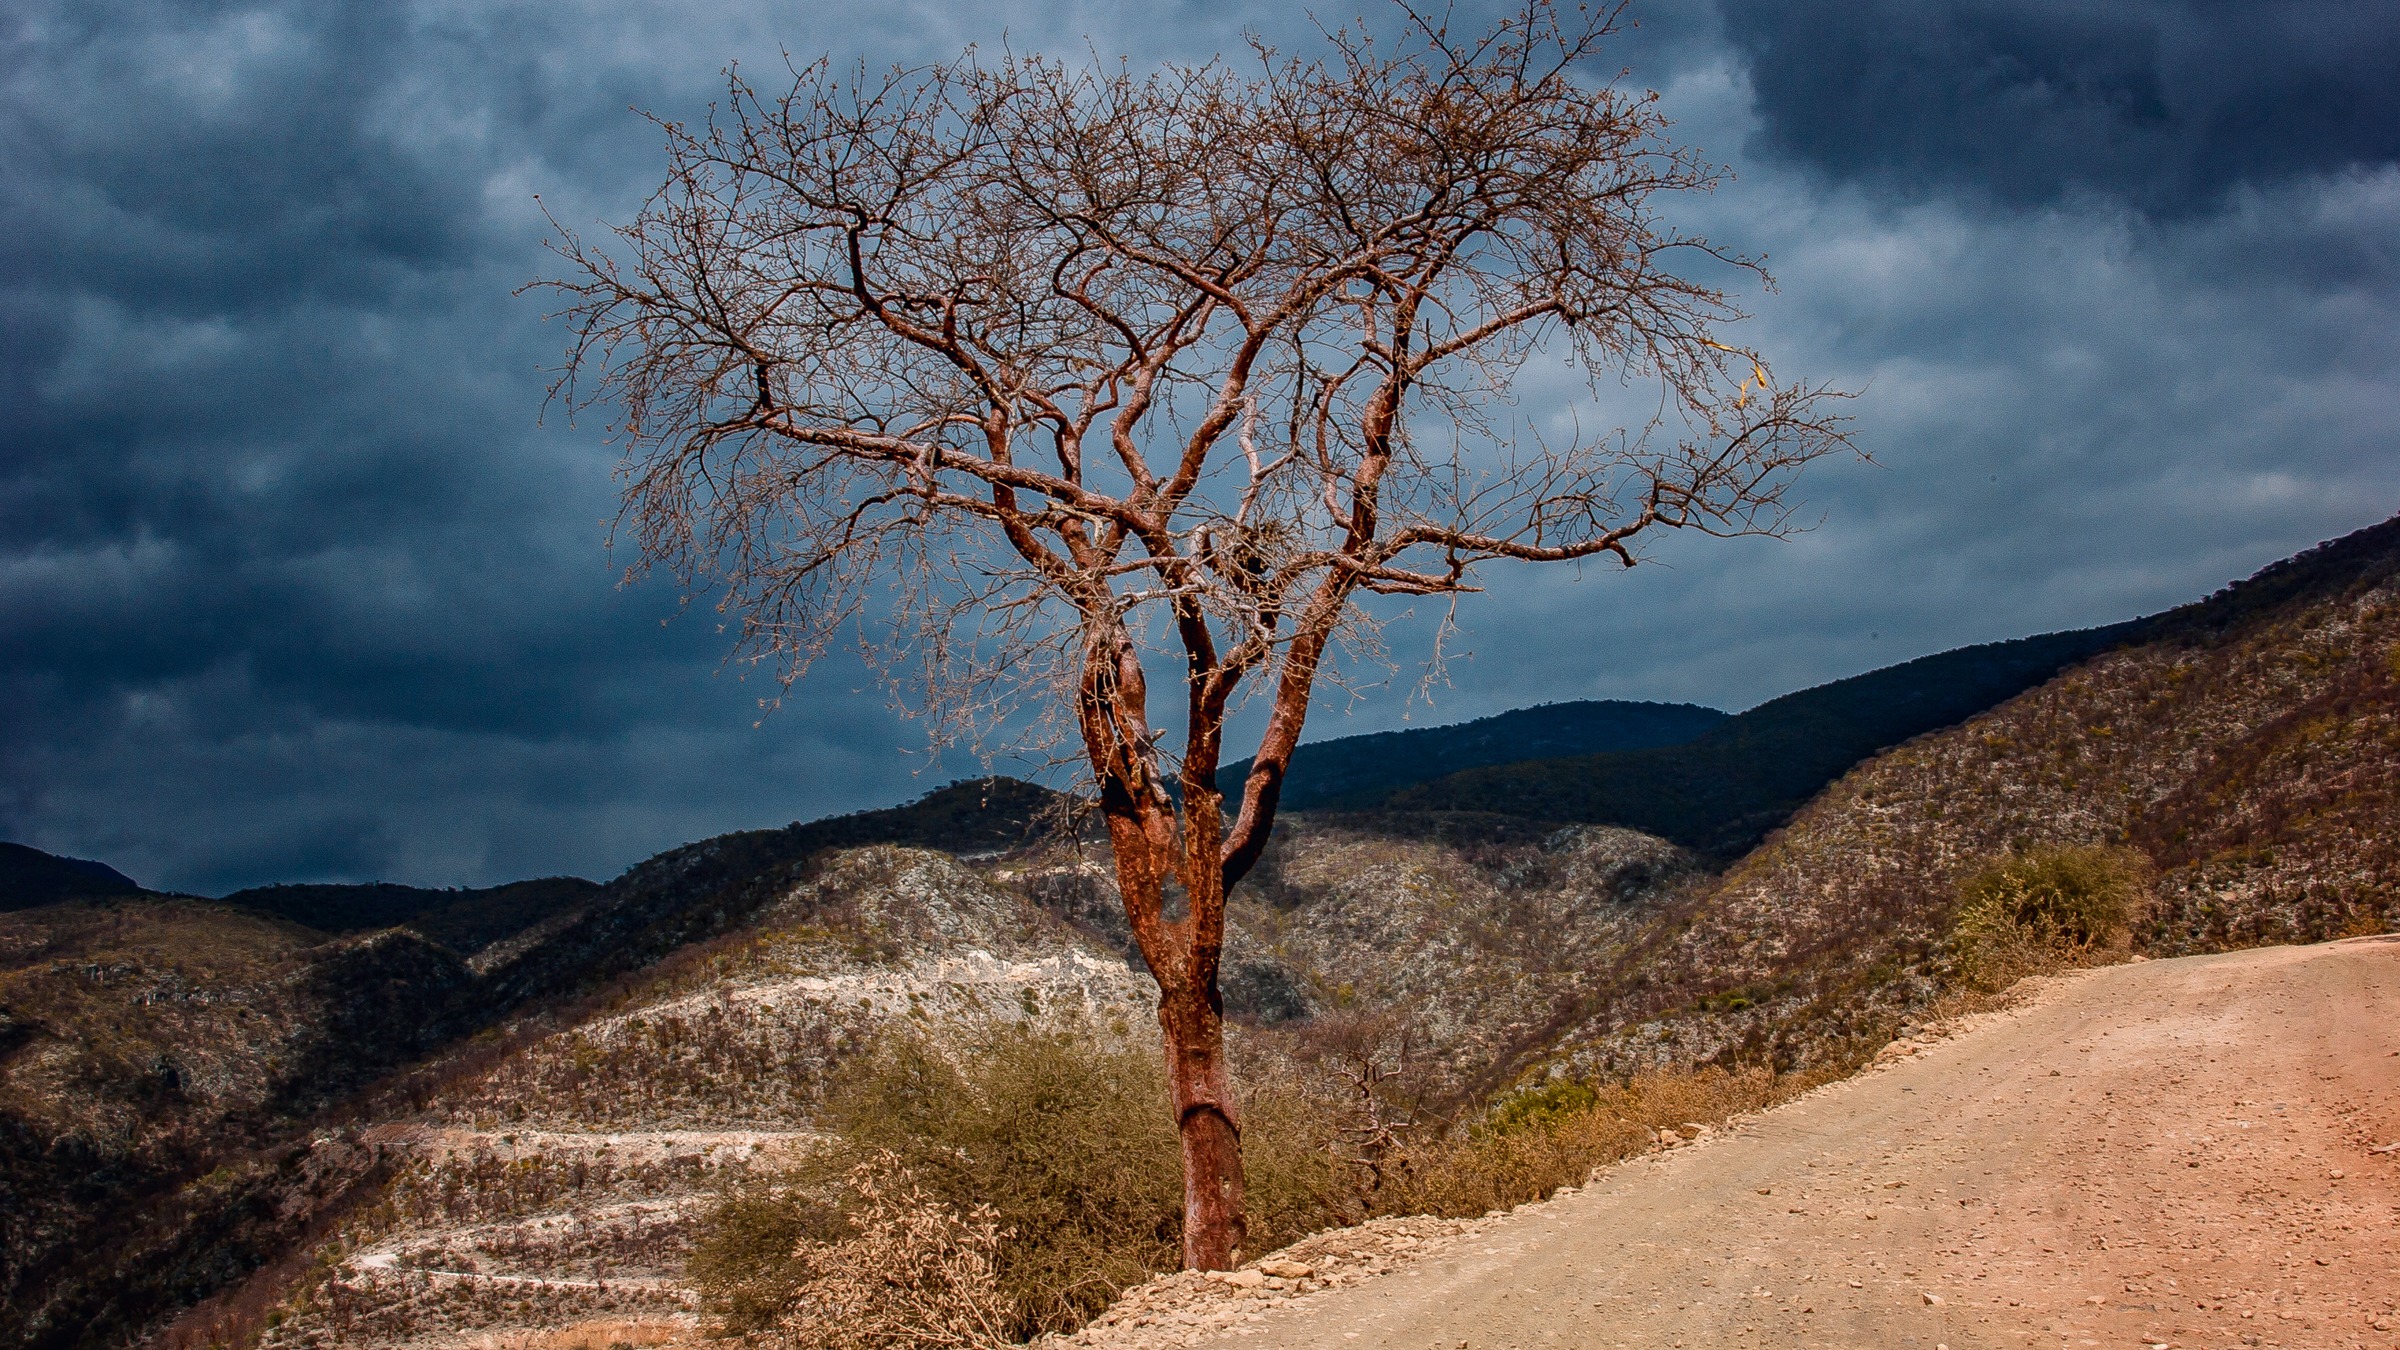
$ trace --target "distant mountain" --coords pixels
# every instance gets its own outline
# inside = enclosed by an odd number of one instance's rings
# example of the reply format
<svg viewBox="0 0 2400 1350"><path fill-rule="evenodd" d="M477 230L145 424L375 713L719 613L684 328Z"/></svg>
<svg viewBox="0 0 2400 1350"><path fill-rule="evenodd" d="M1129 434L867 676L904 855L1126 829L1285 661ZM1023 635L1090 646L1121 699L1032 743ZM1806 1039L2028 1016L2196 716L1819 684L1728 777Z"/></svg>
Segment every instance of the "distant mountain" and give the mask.
<svg viewBox="0 0 2400 1350"><path fill-rule="evenodd" d="M473 889L430 889L387 883L345 884L287 884L251 888L225 896L220 903L281 918L330 934L346 934L404 926L461 954L470 954L586 904L603 890L598 884L580 878L555 877Z"/></svg>
<svg viewBox="0 0 2400 1350"><path fill-rule="evenodd" d="M99 862L57 856L21 844L0 842L0 912L31 908L70 900L145 893L143 887L113 868Z"/></svg>
<svg viewBox="0 0 2400 1350"><path fill-rule="evenodd" d="M1839 774L1879 750L1970 717L2146 631L2142 620L1957 649L1777 698L1715 725L1684 744L1500 764L1456 773L1389 794L1374 805L1406 811L1480 811L1563 822L1612 824L1644 831L1723 859L1748 850Z"/></svg>
<svg viewBox="0 0 2400 1350"><path fill-rule="evenodd" d="M1688 742L1726 721L1729 714L1700 705L1604 700L1546 704L1452 725L1346 737L1302 745L1295 752L1279 801L1284 809L1354 809L1375 806L1402 789L1462 770L1527 760L1669 746ZM1247 758L1220 771L1219 787L1229 795L1238 794L1252 764Z"/></svg>
<svg viewBox="0 0 2400 1350"><path fill-rule="evenodd" d="M1553 821L1618 825L1652 833L1726 862L1745 854L1852 766L1915 737L1952 726L2047 682L2058 673L2119 647L2166 641L2204 641L2347 586L2386 558L2400 536L2400 519L2311 549L2201 600L2149 617L2112 625L1956 649L1777 698L1719 723L1686 744L1525 761L1466 770L1388 794L1371 805L1401 811L1477 811Z"/></svg>

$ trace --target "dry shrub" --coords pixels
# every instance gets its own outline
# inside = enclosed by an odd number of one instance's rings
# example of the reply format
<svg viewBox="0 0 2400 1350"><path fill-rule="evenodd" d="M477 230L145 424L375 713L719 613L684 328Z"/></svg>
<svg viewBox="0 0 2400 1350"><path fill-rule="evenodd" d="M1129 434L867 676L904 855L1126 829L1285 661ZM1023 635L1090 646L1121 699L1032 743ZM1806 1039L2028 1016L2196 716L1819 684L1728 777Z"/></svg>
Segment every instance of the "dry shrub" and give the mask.
<svg viewBox="0 0 2400 1350"><path fill-rule="evenodd" d="M812 1273L800 1255L804 1245L836 1241L849 1230L838 1203L789 1177L774 1177L729 1187L700 1227L687 1266L687 1276L729 1334L748 1334L771 1330L783 1319Z"/></svg>
<svg viewBox="0 0 2400 1350"><path fill-rule="evenodd" d="M1156 1053L1069 1029L995 1028L965 1049L948 1052L920 1035L895 1034L847 1068L828 1102L837 1142L789 1174L737 1179L700 1232L690 1275L726 1329L813 1347L979 1345L986 1331L1018 1340L1080 1326L1123 1290L1179 1263L1182 1175ZM1327 1228L1383 1215L1473 1216L1538 1199L1652 1145L1661 1127L1716 1122L1787 1099L1822 1079L1716 1068L1647 1074L1613 1086L1561 1080L1517 1092L1465 1122L1361 1126L1373 1113L1295 1065L1251 1065L1244 1120L1250 1254L1263 1253ZM939 1270L938 1289L920 1289L893 1274L895 1251Z"/></svg>
<svg viewBox="0 0 2400 1350"><path fill-rule="evenodd" d="M2100 847L2072 847L2031 852L2001 859L1964 880L1949 946L1960 974L1971 987L1996 990L2028 975L2090 961L2125 949L2132 928L2148 904L2151 869L2146 858L2130 850Z"/></svg>
<svg viewBox="0 0 2400 1350"><path fill-rule="evenodd" d="M921 1036L897 1032L846 1067L829 1096L825 1119L838 1133L835 1143L783 1178L748 1182L728 1193L702 1227L690 1274L728 1331L753 1331L787 1319L821 1276L806 1254L820 1250L828 1224L855 1220L856 1198L843 1193L839 1178L886 1156L931 1203L958 1214L986 1207L1007 1237L992 1254L995 1285L1009 1310L1005 1328L1020 1338L1078 1327L1124 1289L1180 1264L1182 1165L1157 1052L1117 1043L1080 1028L1032 1029L1020 1025L991 1028L962 1049L948 1051ZM1349 1172L1328 1149L1334 1127L1317 1105L1270 1076L1245 1098L1244 1135L1250 1223L1247 1249L1262 1252L1351 1217Z"/></svg>
<svg viewBox="0 0 2400 1350"><path fill-rule="evenodd" d="M849 1217L855 1235L835 1242L802 1237L792 1254L796 1263L808 1272L802 1295L782 1318L777 1329L788 1342L814 1350L917 1350L921 1347L991 1350L1011 1344L1015 1309L996 1278L996 1258L1005 1236L990 1205L978 1205L962 1213L927 1193L888 1150L852 1168L845 1182L854 1200Z"/></svg>

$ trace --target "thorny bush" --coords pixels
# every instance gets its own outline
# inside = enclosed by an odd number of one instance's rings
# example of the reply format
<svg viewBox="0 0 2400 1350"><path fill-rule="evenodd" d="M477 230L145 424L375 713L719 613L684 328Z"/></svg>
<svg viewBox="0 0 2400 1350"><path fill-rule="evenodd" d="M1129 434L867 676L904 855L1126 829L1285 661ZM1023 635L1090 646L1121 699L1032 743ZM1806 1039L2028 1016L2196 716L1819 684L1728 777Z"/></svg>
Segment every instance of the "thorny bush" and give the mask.
<svg viewBox="0 0 2400 1350"><path fill-rule="evenodd" d="M2149 902L2151 868L2147 859L2130 849L2069 846L2001 858L1963 881L1950 945L1960 973L1971 987L1996 989L2040 971L2080 963L2123 948Z"/></svg>

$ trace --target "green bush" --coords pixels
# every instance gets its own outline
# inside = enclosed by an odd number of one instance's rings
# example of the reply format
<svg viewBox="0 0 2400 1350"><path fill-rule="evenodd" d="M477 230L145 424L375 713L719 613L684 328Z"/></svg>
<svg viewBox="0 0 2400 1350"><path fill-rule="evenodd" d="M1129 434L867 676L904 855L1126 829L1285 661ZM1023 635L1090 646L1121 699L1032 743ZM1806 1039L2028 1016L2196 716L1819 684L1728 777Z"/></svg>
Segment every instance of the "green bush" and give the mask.
<svg viewBox="0 0 2400 1350"><path fill-rule="evenodd" d="M999 1284L1019 1309L1023 1334L1072 1326L1107 1303L1117 1290L1178 1264L1181 1206L1180 1157L1158 1056L1131 1048L1106 1048L1070 1032L1001 1029L954 1061L920 1036L895 1033L836 1084L825 1117L843 1139L822 1161L845 1172L869 1153L888 1150L935 1199L957 1208L988 1203L1008 1236L999 1255Z"/></svg>
<svg viewBox="0 0 2400 1350"><path fill-rule="evenodd" d="M1502 1135L1523 1133L1528 1130L1553 1128L1564 1119L1590 1110L1599 1100L1599 1094L1587 1084L1571 1079L1562 1079L1519 1091L1503 1099L1488 1112L1481 1124L1484 1129Z"/></svg>
<svg viewBox="0 0 2400 1350"><path fill-rule="evenodd" d="M730 1333L745 1334L770 1331L789 1309L793 1295L813 1274L801 1252L802 1243L836 1242L849 1231L840 1210L810 1189L772 1180L760 1186L731 1190L720 1200L702 1227L688 1263L688 1275Z"/></svg>
<svg viewBox="0 0 2400 1350"><path fill-rule="evenodd" d="M2150 869L2146 859L2130 850L2099 847L2071 847L2025 853L1999 860L1968 877L1962 884L1950 945L1960 971L1972 985L1994 988L2043 969L2080 962L2102 952L2121 949L2147 903Z"/></svg>

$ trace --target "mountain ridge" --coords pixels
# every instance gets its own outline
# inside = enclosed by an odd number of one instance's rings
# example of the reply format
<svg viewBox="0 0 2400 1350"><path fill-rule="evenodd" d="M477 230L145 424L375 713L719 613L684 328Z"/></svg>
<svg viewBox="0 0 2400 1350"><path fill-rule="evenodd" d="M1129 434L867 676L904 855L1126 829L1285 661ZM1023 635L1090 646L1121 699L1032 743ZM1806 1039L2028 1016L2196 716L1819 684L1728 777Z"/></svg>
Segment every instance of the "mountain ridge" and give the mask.
<svg viewBox="0 0 2400 1350"><path fill-rule="evenodd" d="M1535 705L1438 727L1415 727L1307 742L1295 749L1279 798L1284 809L1351 809L1376 805L1398 788L1460 770L1528 759L1682 744L1726 720L1729 714L1697 704L1618 700L1583 700ZM1219 789L1237 798L1252 761L1246 758L1219 770Z"/></svg>
<svg viewBox="0 0 2400 1350"><path fill-rule="evenodd" d="M147 893L141 885L114 868L100 862L51 854L27 845L0 841L0 913L72 900Z"/></svg>

